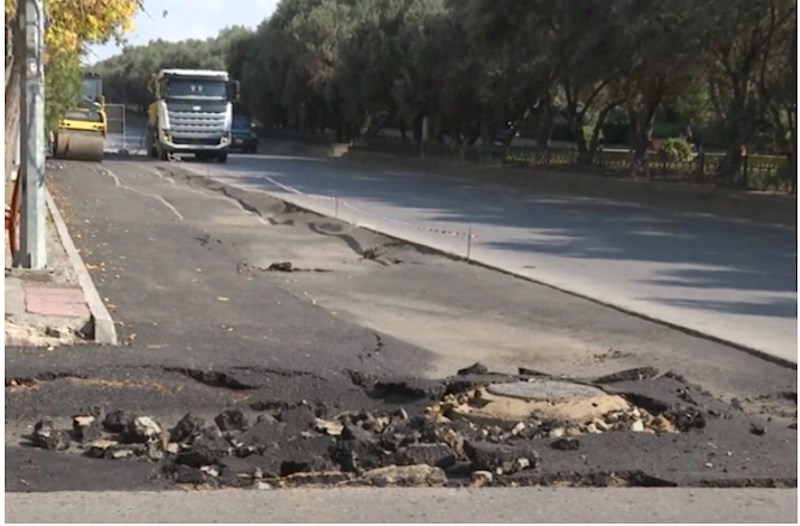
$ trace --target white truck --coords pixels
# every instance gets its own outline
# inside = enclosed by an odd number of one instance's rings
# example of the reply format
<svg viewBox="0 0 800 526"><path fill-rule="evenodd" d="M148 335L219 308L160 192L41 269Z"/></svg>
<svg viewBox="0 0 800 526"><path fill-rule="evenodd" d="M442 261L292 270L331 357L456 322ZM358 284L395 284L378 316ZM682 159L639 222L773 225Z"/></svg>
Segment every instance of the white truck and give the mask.
<svg viewBox="0 0 800 526"><path fill-rule="evenodd" d="M148 153L153 157L166 160L173 154L194 154L200 160L215 160L225 162L231 146L231 132L233 117L233 104L239 100L239 82L230 80L226 71L178 69L161 69L151 80L149 88L155 99L149 108L148 123L145 138Z"/></svg>

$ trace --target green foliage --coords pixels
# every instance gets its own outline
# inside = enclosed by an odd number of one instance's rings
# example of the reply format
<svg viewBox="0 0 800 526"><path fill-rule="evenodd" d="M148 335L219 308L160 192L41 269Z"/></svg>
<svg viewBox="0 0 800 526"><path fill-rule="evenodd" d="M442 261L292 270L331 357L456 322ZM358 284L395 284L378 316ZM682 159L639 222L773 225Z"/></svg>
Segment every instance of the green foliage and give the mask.
<svg viewBox="0 0 800 526"><path fill-rule="evenodd" d="M690 160L693 154L692 146L686 140L672 137L666 140L662 143L659 149L659 154L664 155L668 161L679 161L684 162Z"/></svg>
<svg viewBox="0 0 800 526"><path fill-rule="evenodd" d="M62 52L51 56L45 68L45 118L46 134L55 131L66 110L75 106L80 100L82 88L82 71L79 59L75 54Z"/></svg>
<svg viewBox="0 0 800 526"><path fill-rule="evenodd" d="M680 122L670 122L658 120L653 124L653 131L652 135L654 139L669 139L680 135L685 128L685 125Z"/></svg>
<svg viewBox="0 0 800 526"><path fill-rule="evenodd" d="M508 122L528 121L534 129L532 135L546 140L559 119L575 138L582 160L589 160L607 122L613 122L606 136L627 137L638 154L646 151L650 138L675 137L689 123L702 140L732 153L742 143L796 157L796 4L791 0L662 0L658 2L573 0L282 0L272 17L262 22L256 31L230 27L211 40L170 43L159 41L130 49L100 65L112 101L147 104L146 79L160 67L225 68L242 82L242 104L265 125L314 132L333 128L342 140L391 126L420 137L422 118L430 119L434 139L464 149L482 137L487 141L498 138ZM669 140L670 155L686 156L684 145Z"/></svg>
<svg viewBox="0 0 800 526"><path fill-rule="evenodd" d="M582 129L584 138L587 142L591 139L592 135L594 132L595 126L593 125L584 125ZM601 141L604 137L604 135L602 130L600 130L599 134Z"/></svg>

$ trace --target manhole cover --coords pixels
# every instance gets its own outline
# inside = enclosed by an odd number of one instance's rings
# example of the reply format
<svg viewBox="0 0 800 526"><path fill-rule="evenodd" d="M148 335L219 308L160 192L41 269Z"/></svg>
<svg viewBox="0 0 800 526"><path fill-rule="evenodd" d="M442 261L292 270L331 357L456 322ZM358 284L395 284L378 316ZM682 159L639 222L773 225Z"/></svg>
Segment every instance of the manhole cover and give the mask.
<svg viewBox="0 0 800 526"><path fill-rule="evenodd" d="M597 388L565 381L542 379L535 379L528 382L520 382L492 384L486 388L489 393L496 395L530 400L553 401L568 399L595 397L605 395L604 391Z"/></svg>

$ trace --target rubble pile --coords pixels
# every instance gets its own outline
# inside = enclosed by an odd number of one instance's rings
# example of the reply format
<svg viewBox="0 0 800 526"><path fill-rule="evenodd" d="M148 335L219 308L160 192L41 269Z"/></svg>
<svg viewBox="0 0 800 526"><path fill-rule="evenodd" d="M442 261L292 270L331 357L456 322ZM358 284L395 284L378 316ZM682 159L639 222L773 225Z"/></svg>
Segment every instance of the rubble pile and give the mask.
<svg viewBox="0 0 800 526"><path fill-rule="evenodd" d="M162 475L177 483L213 487L252 487L265 488L310 485L464 485L483 486L508 483L509 477L541 470L543 450L555 455L580 454L584 435L621 434L675 434L704 428L707 418L724 417L719 411L702 407L685 395L690 388L680 383L674 404L648 397L647 389L627 389L625 382L646 382L658 375L651 370L604 377L603 382L579 382L550 377L535 371L523 370L517 375L491 373L478 363L443 381L416 379L363 379L363 388L384 403L381 409L328 414L324 403L301 402L250 415L238 409L227 409L209 421L190 412L169 428L149 416L114 410L103 415L97 407L76 413L70 430L57 430L49 418L38 422L29 438L36 447L57 450L75 449L97 460L159 462Z"/></svg>

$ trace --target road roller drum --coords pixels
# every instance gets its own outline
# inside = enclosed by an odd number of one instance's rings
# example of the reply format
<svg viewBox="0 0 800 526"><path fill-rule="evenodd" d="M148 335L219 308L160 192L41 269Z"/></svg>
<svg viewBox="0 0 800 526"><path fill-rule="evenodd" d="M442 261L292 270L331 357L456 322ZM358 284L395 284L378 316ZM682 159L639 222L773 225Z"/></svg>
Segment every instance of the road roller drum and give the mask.
<svg viewBox="0 0 800 526"><path fill-rule="evenodd" d="M64 130L59 130L55 137L55 155L57 158L86 161L99 162L103 160L104 145L105 139L103 134L97 132Z"/></svg>

